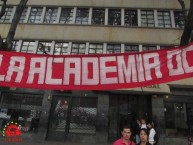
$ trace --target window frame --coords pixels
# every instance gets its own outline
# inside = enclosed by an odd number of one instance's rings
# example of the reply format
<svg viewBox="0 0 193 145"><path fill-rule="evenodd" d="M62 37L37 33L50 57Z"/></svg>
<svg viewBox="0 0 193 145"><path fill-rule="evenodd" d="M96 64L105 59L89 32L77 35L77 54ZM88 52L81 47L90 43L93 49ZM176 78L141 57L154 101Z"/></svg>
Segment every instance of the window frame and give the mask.
<svg viewBox="0 0 193 145"><path fill-rule="evenodd" d="M41 23L43 11L43 7L31 7L30 14L29 13L28 23ZM31 12L34 10L37 9L37 11L35 12ZM32 15L33 14L35 15Z"/></svg>
<svg viewBox="0 0 193 145"><path fill-rule="evenodd" d="M154 12L154 10L141 10L141 26L144 27L155 27ZM153 14L149 15L151 14L147 14L151 12ZM151 15L151 19L150 17ZM143 21L144 19L144 23ZM150 22L151 21L153 22Z"/></svg>
<svg viewBox="0 0 193 145"><path fill-rule="evenodd" d="M83 25L81 24L85 25L89 24L89 8L77 8L76 12L75 23L76 24L80 24Z"/></svg>
<svg viewBox="0 0 193 145"><path fill-rule="evenodd" d="M162 11L157 11L157 15L158 27L167 28L171 28L172 26L171 18L170 11L166 11L160 10ZM168 16L169 16L169 18L165 18ZM168 13L167 14L167 15L164 14Z"/></svg>

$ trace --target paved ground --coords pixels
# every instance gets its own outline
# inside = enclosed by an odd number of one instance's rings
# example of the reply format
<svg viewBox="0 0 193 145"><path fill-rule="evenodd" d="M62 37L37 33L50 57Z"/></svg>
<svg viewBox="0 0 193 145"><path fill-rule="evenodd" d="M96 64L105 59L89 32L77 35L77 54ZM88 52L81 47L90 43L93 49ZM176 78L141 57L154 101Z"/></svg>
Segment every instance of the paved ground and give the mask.
<svg viewBox="0 0 193 145"><path fill-rule="evenodd" d="M49 141L42 141L30 140L22 139L22 141L20 142L5 142L4 138L0 138L0 145L91 145L87 143L79 143L75 142L77 143L73 142L74 143L70 142L65 142ZM103 145L101 144L91 144L94 145ZM111 145L109 144L102 144L105 145Z"/></svg>

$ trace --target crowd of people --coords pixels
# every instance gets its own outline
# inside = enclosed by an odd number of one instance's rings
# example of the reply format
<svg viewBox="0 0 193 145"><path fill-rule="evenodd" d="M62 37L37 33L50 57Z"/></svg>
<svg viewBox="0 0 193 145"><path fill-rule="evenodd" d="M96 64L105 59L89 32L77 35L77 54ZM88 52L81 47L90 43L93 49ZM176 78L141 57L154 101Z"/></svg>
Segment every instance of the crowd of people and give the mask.
<svg viewBox="0 0 193 145"><path fill-rule="evenodd" d="M158 143L157 134L158 134L156 130L156 125L155 121L150 121L146 123L146 119L136 120L136 124L134 128L132 128L128 125L123 126L123 127L121 131L122 137L114 142L113 145L123 145L121 144L130 145L157 145ZM132 131L133 129L133 133Z"/></svg>

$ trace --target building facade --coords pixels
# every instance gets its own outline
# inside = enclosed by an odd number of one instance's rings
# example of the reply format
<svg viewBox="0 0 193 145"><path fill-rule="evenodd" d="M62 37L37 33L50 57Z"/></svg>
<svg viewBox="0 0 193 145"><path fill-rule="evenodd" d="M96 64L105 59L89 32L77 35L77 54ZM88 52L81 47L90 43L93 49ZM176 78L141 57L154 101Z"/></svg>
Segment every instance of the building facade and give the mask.
<svg viewBox="0 0 193 145"><path fill-rule="evenodd" d="M144 118L147 120L156 120L160 137L159 143L162 145L169 144L184 144L187 140L187 136L193 133L193 82L191 78L178 81L137 88L116 90L96 91L46 90L15 88L5 88L1 87L0 122L1 129L7 121L14 120L19 122L22 126L23 137L40 140L50 140L98 143L105 144L110 143L120 137L120 130L123 125L128 124L132 124L137 118ZM131 52L136 52L165 49L179 46L180 39L184 26L184 18L179 4L177 0L163 0L158 2L154 0L123 0L119 1L107 0L100 0L96 1L90 0L54 0L29 0L26 7L23 12L18 25L13 43L13 51L27 53L58 55L83 54L105 54ZM0 20L0 31L1 37L5 39L9 30L19 0L7 0L8 6L5 14ZM189 7L188 1L185 1L186 6Z"/></svg>

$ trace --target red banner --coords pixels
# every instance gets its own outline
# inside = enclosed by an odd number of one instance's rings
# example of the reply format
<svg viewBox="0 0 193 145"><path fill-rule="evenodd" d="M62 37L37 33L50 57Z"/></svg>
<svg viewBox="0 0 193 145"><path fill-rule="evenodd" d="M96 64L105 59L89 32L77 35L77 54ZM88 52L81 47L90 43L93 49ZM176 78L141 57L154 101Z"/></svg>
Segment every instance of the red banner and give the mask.
<svg viewBox="0 0 193 145"><path fill-rule="evenodd" d="M173 81L190 77L193 77L193 42L189 45L184 47L173 48L161 50L135 53L106 54L84 55L42 55L25 53L11 52L0 51L0 86L27 88L47 89L58 90L107 90L138 87L145 86Z"/></svg>

